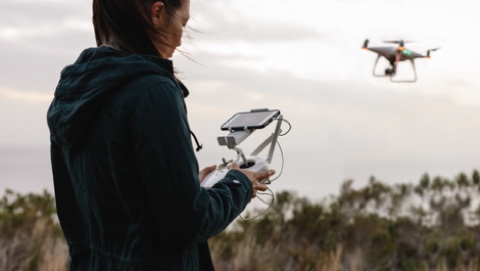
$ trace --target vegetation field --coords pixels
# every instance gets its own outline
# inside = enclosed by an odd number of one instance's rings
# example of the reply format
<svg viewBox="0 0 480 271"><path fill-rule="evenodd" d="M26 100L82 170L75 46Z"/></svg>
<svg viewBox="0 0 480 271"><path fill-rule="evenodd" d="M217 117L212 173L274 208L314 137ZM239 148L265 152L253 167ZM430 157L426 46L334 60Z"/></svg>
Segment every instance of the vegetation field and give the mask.
<svg viewBox="0 0 480 271"><path fill-rule="evenodd" d="M314 202L307 198L300 197L291 191L282 191L276 194L275 203L267 213L252 220L237 219L229 229L214 237L209 242L217 270L260 271L279 270L306 271L310 270L329 271L398 271L402 270L437 271L480 271L480 173L476 170L469 174L461 173L452 180L437 176L432 178L425 173L417 183L410 183L389 185L373 177L365 187L355 188L351 179L341 183L339 194ZM7 189L0 201L0 271L28 270L40 270L59 271L68 270L68 250L56 218L54 197L46 191L40 194L19 194Z"/></svg>

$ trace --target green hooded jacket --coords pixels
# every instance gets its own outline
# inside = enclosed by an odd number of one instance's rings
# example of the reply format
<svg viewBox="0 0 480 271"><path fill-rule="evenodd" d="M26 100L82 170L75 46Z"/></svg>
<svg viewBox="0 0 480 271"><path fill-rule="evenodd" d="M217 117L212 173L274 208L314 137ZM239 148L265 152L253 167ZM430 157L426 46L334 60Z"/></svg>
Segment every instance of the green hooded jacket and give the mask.
<svg viewBox="0 0 480 271"><path fill-rule="evenodd" d="M241 171L231 170L224 179L208 190L199 186L199 170L193 147L183 99L188 92L174 77L172 62L158 57L142 55L123 55L109 47L87 48L75 63L64 68L47 115L51 138L51 159L57 209L60 223L69 247L71 270L105 271L110 270L189 270L214 270L206 240L225 229L244 209L250 200L253 190L251 183Z"/></svg>

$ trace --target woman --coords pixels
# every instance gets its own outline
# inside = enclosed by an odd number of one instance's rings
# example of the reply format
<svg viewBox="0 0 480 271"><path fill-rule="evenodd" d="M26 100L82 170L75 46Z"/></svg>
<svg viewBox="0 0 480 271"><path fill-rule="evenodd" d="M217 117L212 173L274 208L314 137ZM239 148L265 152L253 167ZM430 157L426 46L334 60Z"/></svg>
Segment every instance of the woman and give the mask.
<svg viewBox="0 0 480 271"><path fill-rule="evenodd" d="M48 123L51 134L51 157L58 216L69 247L71 270L214 270L206 240L225 229L244 208L257 191L267 188L258 182L272 175L273 171L252 173L234 166L223 180L210 189L200 188L199 181L216 167L207 167L199 172L193 148L183 99L189 92L174 76L172 63L169 59L180 42L183 30L189 19L189 0L165 0L161 1L139 0L93 0L93 21L98 48L85 49L75 63L64 68L48 113Z"/></svg>

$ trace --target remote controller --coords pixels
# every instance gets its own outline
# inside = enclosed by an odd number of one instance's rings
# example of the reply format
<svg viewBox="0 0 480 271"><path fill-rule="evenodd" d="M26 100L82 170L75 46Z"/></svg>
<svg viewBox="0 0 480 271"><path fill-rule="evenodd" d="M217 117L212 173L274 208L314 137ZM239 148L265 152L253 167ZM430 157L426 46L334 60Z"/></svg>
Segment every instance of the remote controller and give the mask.
<svg viewBox="0 0 480 271"><path fill-rule="evenodd" d="M246 159L246 163L237 157L236 161L234 163L238 164L240 168L256 172L261 171L268 170L268 164L265 159L257 156L247 156ZM232 163L224 163L217 167L217 169L207 175L204 179L200 184L202 187L209 188L216 184L224 178L229 170L229 167ZM260 182L268 184L270 180L266 179Z"/></svg>

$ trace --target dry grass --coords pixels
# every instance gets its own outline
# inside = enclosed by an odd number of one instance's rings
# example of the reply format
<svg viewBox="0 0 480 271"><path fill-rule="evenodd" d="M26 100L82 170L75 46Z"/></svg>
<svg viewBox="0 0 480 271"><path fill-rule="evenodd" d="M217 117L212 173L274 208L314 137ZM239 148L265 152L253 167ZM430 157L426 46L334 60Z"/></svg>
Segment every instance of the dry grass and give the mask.
<svg viewBox="0 0 480 271"><path fill-rule="evenodd" d="M212 255L217 271L322 271L363 271L365 267L365 261L362 251L350 254L347 259L343 259L344 253L341 244L335 251L327 252L313 249L305 245L298 245L294 247L289 247L272 243L267 241L264 245L255 245L254 238L245 238L232 248L231 255L226 255L219 250L220 246L229 245L212 242ZM0 239L0 271L67 271L68 249L63 238L58 237L46 221L40 219L34 223L30 232L17 232L14 237L8 240ZM425 267L418 271L478 271L480 267L475 259L462 266L449 270L445 262L441 261L436 268L432 269ZM348 268L343 265L348 264Z"/></svg>
<svg viewBox="0 0 480 271"><path fill-rule="evenodd" d="M414 223L396 223L395 237L409 236L411 239L399 238L394 243L385 233L386 227L391 224L375 217L365 216L357 220L342 232L338 228L343 226L338 221L338 216L325 212L321 207L306 204L296 213L297 217L288 224L274 215L248 224L240 224L236 230L227 231L211 239L210 244L213 260L217 271L371 271L375 270L404 271L479 271L478 243L480 239L476 237L479 229L463 227L457 235L438 234L437 249L427 244L425 250L416 249L429 240L420 238L424 236L433 238L437 235L426 235L426 228L416 228ZM32 195L22 196L8 192L6 197L0 198L0 271L68 271L68 249L55 218L54 199L47 194L40 196ZM399 240L408 245L414 253L405 253L405 249L392 248L384 245L389 244L395 246L399 244ZM342 238L327 239L338 235L327 235L331 229L335 229L334 233L342 233ZM416 240L414 235L419 229L424 231ZM380 269L380 266L389 266L388 269ZM374 239L376 243L364 244ZM433 259L428 253L435 253ZM281 207L279 213L284 213Z"/></svg>
<svg viewBox="0 0 480 271"><path fill-rule="evenodd" d="M64 239L55 234L55 230L46 219L39 219L27 228L23 226L23 229L16 231L14 235L10 238L2 238L0 241L0 271L34 271L38 270L59 271L67 271L68 249Z"/></svg>
<svg viewBox="0 0 480 271"><path fill-rule="evenodd" d="M331 252L315 251L306 247L298 247L294 249L290 248L286 251L282 251L281 246L273 247L269 243L264 246L256 245L250 240L242 240L240 244L233 248L231 256L226 258L222 252L218 251L220 244L214 242L211 246L212 252L212 257L217 271L301 271L365 271L367 267L364 256L364 252L359 249L345 257L344 253L343 246L338 246L336 250ZM394 271L406 270L417 271L479 271L480 269L477 260L472 260L462 266L453 269L449 269L445 261L439 261L436 267L431 268L426 265L419 269L394 269Z"/></svg>

